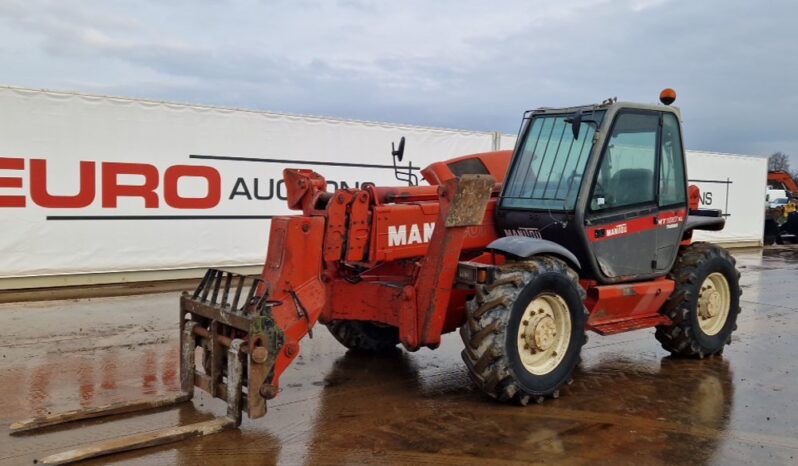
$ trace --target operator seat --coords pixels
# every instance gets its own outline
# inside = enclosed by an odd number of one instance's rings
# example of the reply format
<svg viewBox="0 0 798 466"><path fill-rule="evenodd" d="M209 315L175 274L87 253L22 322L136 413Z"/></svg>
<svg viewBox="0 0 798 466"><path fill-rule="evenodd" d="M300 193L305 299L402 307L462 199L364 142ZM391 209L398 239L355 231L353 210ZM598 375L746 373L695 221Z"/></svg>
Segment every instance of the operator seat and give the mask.
<svg viewBox="0 0 798 466"><path fill-rule="evenodd" d="M611 179L612 191L615 195L615 200L614 204L619 206L635 204L654 200L654 195L653 191L654 187L654 175L652 170L646 169L623 169L615 173Z"/></svg>

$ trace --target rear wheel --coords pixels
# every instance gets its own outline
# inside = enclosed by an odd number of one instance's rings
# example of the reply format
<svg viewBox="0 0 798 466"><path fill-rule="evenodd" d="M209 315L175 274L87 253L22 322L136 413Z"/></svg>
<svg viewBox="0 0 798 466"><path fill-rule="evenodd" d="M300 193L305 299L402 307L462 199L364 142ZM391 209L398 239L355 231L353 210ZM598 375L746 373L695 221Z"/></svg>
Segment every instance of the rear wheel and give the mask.
<svg viewBox="0 0 798 466"><path fill-rule="evenodd" d="M725 345L730 343L732 332L737 328L736 321L740 311L739 300L741 293L739 282L739 273L735 267L735 260L725 249L706 243L695 243L681 250L670 276L676 283L676 289L663 308L663 313L673 321L671 325L657 327L655 335L665 349L675 355L701 358L722 352Z"/></svg>
<svg viewBox="0 0 798 466"><path fill-rule="evenodd" d="M465 346L462 356L475 383L489 396L504 401L513 400L526 405L530 400L541 402L546 396L557 397L561 386L570 381L573 370L579 362L581 349L586 340L584 329L587 315L583 304L584 292L579 284L576 272L560 259L549 256L539 256L524 261L508 262L497 271L493 283L478 286L476 296L467 303L467 322L459 330Z"/></svg>
<svg viewBox="0 0 798 466"><path fill-rule="evenodd" d="M327 327L335 338L346 347L353 350L368 352L383 352L391 350L399 343L399 333L398 328L390 326L386 326L364 321L358 321L340 320L328 323Z"/></svg>

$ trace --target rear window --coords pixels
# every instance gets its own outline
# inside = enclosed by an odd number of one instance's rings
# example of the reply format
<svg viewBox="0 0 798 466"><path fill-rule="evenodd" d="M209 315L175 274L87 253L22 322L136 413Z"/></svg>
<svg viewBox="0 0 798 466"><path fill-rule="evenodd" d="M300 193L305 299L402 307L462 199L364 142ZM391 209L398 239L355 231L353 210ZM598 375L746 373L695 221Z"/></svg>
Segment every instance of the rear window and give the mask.
<svg viewBox="0 0 798 466"><path fill-rule="evenodd" d="M461 161L453 162L448 164L449 168L455 176L460 176L470 174L487 175L489 172L481 160L477 158L469 158Z"/></svg>

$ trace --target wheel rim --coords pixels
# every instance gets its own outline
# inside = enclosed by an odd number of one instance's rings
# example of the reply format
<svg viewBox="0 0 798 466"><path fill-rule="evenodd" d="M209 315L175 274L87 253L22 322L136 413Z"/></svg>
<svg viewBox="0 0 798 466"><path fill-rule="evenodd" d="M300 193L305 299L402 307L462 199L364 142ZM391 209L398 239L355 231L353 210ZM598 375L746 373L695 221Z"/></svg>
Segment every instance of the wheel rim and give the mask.
<svg viewBox="0 0 798 466"><path fill-rule="evenodd" d="M568 307L564 300L558 295L551 293L544 293L539 295L527 305L518 328L517 343L521 361L527 371L536 375L547 374L556 368L564 358L571 338L571 319Z"/></svg>
<svg viewBox="0 0 798 466"><path fill-rule="evenodd" d="M730 292L728 283L724 275L718 272L709 275L702 284L698 300L698 320L701 330L706 334L711 336L717 334L724 326L728 318L730 306Z"/></svg>

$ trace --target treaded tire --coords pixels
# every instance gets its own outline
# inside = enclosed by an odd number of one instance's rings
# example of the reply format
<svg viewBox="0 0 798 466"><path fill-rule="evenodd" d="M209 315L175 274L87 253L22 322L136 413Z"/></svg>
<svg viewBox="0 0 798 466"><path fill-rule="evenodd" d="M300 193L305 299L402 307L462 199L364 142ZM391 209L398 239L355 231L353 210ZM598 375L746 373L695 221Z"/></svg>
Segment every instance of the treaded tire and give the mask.
<svg viewBox="0 0 798 466"><path fill-rule="evenodd" d="M655 336L664 349L676 356L701 358L720 353L731 341L731 335L737 327L736 321L740 310L740 300L741 290L739 284L740 274L735 267L736 261L725 249L708 243L698 242L681 249L669 277L677 283L674 292L660 311L672 320L672 325L656 327ZM721 273L729 284L730 300L730 308L725 324L715 335L707 335L699 326L698 301L703 283L709 275L717 272Z"/></svg>
<svg viewBox="0 0 798 466"><path fill-rule="evenodd" d="M764 227L764 245L773 245L777 240L780 234L779 227L776 221L769 218L765 220Z"/></svg>
<svg viewBox="0 0 798 466"><path fill-rule="evenodd" d="M398 328L389 326L383 326L364 321L356 321L338 320L326 324L328 328L337 341L346 347L352 350L367 352L384 352L394 349L399 342L399 333Z"/></svg>
<svg viewBox="0 0 798 466"><path fill-rule="evenodd" d="M588 315L584 305L585 292L579 284L576 272L560 259L550 256L538 256L522 261L508 261L496 271L494 283L477 286L475 297L466 303L467 322L459 329L465 348L462 352L462 357L475 384L489 396L502 401L514 401L526 406L530 400L540 403L547 397L558 397L560 388L571 381L573 369L579 364L581 348L586 341L585 324ZM527 305L543 293L556 294L566 303L571 323L571 336L564 356L555 368L542 375L535 375L528 371L521 361L518 345L518 329L527 309Z"/></svg>

